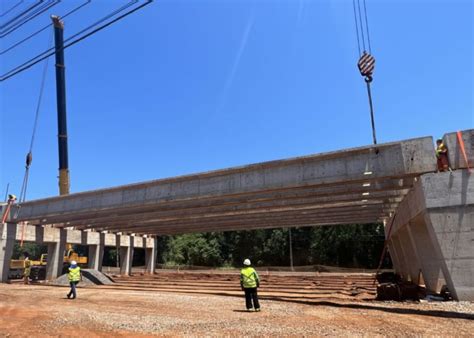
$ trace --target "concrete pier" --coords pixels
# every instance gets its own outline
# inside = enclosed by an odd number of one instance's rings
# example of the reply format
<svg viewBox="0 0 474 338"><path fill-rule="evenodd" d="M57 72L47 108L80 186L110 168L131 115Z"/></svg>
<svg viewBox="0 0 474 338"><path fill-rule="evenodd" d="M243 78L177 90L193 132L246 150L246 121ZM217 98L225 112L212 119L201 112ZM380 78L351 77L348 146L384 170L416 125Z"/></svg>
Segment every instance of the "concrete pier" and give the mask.
<svg viewBox="0 0 474 338"><path fill-rule="evenodd" d="M66 244L77 244L89 247L89 252L88 261L89 267L101 271L104 252L104 247L109 246L114 247L119 246L121 254L125 258L122 263L122 267L121 271L129 276L132 272L133 248L136 247L142 248L155 255L153 259L149 259L147 270L154 271L156 264L156 256L155 239L147 237L118 234L76 230L29 225L22 225L11 223L0 224L0 282L7 282L9 267L15 241L34 242L40 244L46 244L48 248L48 257L46 271L46 278L49 280L54 279L62 274Z"/></svg>

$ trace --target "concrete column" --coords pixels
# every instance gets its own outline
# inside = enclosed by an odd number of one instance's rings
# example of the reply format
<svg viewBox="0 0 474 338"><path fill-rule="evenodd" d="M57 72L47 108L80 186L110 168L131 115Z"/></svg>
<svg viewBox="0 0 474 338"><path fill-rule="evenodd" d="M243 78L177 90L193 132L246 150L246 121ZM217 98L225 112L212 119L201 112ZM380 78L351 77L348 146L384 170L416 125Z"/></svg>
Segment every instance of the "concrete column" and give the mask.
<svg viewBox="0 0 474 338"><path fill-rule="evenodd" d="M8 282L8 278L10 266L10 262L13 252L16 234L16 224L10 223L4 223L0 225L0 282Z"/></svg>
<svg viewBox="0 0 474 338"><path fill-rule="evenodd" d="M150 274L155 274L157 255L157 239L158 238L155 237L151 238L146 238L147 246L145 250L145 258L146 272ZM151 239L152 244L153 243L151 248L148 247L148 244Z"/></svg>
<svg viewBox="0 0 474 338"><path fill-rule="evenodd" d="M59 238L57 242L48 243L48 253L46 271L46 280L52 280L62 275L64 262L64 255L66 246L67 230L63 229L56 229L59 234Z"/></svg>
<svg viewBox="0 0 474 338"><path fill-rule="evenodd" d="M120 235L122 236L118 236L120 243L120 275L131 275L132 271L133 255L134 249L133 236L126 236Z"/></svg>
<svg viewBox="0 0 474 338"><path fill-rule="evenodd" d="M105 243L105 234L101 233L100 232L99 237L100 235L99 244L95 245L89 245L88 247L89 251L88 262L88 267L95 270L102 271L102 266L104 253Z"/></svg>

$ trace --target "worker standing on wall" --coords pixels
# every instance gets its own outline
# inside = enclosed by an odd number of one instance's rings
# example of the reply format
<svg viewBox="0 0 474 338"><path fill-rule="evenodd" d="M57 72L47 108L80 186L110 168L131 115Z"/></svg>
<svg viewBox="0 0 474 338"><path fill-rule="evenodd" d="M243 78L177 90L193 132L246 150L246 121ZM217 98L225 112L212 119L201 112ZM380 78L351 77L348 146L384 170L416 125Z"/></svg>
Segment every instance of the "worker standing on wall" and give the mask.
<svg viewBox="0 0 474 338"><path fill-rule="evenodd" d="M67 294L67 298L70 299L70 298L75 299L77 295L76 288L77 284L82 280L82 276L80 267L78 266L76 261L71 261L70 268L69 266L68 273L68 277L70 285L71 288L69 293Z"/></svg>
<svg viewBox="0 0 474 338"><path fill-rule="evenodd" d="M26 251L24 254L24 284L28 285L29 283L29 279L31 272L31 262L29 258L29 255Z"/></svg>
<svg viewBox="0 0 474 338"><path fill-rule="evenodd" d="M438 139L436 142L437 145L436 150L437 163L438 171L442 172L450 170L449 166L448 153L447 155L448 150L446 146L444 144L442 139Z"/></svg>
<svg viewBox="0 0 474 338"><path fill-rule="evenodd" d="M251 267L251 263L249 259L245 259L243 263L245 267L241 271L240 282L242 290L245 292L246 305L247 311L251 311L253 307L257 312L260 311L260 306L258 298L257 289L260 285L259 277L255 269ZM253 301L253 306L251 305Z"/></svg>

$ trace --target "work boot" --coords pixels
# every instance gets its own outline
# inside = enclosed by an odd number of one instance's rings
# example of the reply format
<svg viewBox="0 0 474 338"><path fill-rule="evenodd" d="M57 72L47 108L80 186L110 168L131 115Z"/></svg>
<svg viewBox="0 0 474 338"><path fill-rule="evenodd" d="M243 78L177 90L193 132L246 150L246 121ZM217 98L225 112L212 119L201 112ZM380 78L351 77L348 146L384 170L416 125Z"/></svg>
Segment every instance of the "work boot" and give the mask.
<svg viewBox="0 0 474 338"><path fill-rule="evenodd" d="M68 295L67 293L67 297L69 300L71 295L69 293Z"/></svg>
<svg viewBox="0 0 474 338"><path fill-rule="evenodd" d="M260 308L256 308L255 310L256 312L260 312Z"/></svg>
<svg viewBox="0 0 474 338"><path fill-rule="evenodd" d="M252 308L247 308L247 312L251 312L252 310Z"/></svg>

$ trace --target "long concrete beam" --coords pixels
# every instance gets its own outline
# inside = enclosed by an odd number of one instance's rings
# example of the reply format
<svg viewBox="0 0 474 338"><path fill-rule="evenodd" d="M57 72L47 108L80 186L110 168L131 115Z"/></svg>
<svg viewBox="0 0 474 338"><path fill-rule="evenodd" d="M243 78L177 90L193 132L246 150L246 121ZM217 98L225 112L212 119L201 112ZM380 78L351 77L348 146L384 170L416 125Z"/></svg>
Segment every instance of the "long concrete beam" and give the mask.
<svg viewBox="0 0 474 338"><path fill-rule="evenodd" d="M10 221L28 221L35 224L55 224L59 226L101 227L106 225L109 230L122 229L125 223L127 231L133 231L134 223L168 220L170 232L175 232L179 228L172 219L197 218L204 219L221 215L237 219L257 211L263 218L288 207L304 209L299 206L313 204L338 212L364 201L370 206L370 201L378 196L381 204L397 203L411 186L413 178L427 172L432 172L436 169L432 137L421 138L321 154L262 163L240 167L154 181L33 201L22 204L18 217ZM382 216L387 217L392 210L386 207L381 214L374 214L373 221L379 221ZM318 223L316 214L307 223ZM365 198L365 192L373 195ZM182 224L183 230L190 224ZM210 227L220 226L217 222ZM149 227L149 233L156 233ZM167 230L159 228L161 233Z"/></svg>
<svg viewBox="0 0 474 338"><path fill-rule="evenodd" d="M464 169L468 167L474 168L474 128L469 130L465 130L461 132L461 137L468 163L467 164L456 132L445 134L443 137L443 143L447 146L448 150L448 155L450 167L454 170L457 169Z"/></svg>

